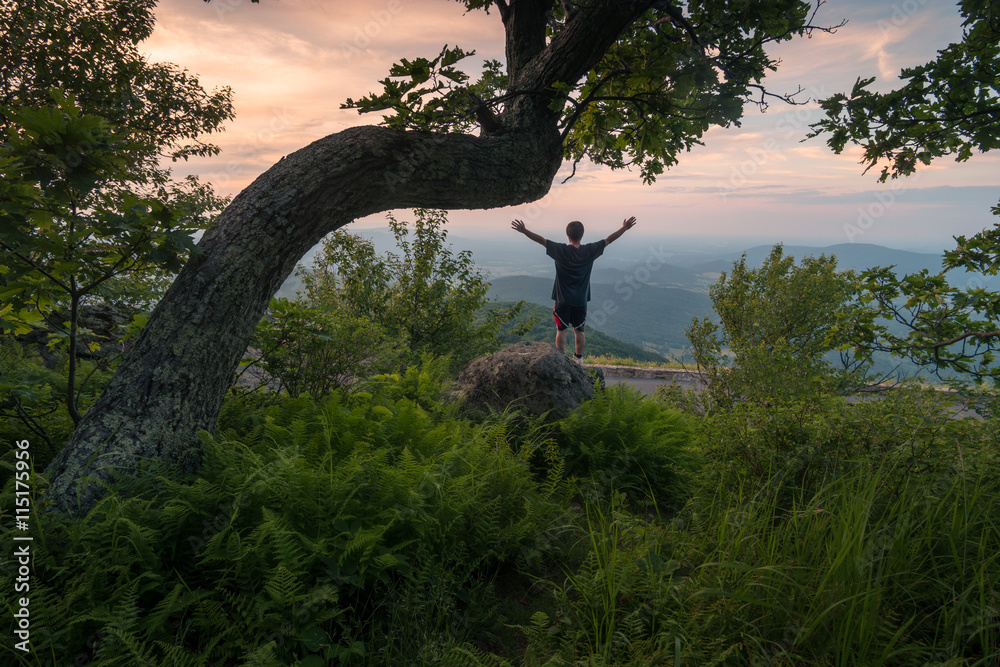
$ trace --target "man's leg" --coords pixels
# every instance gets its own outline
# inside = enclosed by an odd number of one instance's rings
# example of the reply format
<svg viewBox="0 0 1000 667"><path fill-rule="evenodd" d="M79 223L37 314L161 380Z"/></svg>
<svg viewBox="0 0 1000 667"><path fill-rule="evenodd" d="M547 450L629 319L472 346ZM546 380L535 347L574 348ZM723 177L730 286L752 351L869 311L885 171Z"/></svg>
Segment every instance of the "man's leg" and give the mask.
<svg viewBox="0 0 1000 667"><path fill-rule="evenodd" d="M557 328L556 339L556 347L558 351L565 353L566 343L566 331L569 326L569 318L564 306L556 303L553 308L553 317Z"/></svg>
<svg viewBox="0 0 1000 667"><path fill-rule="evenodd" d="M575 361L582 365L582 360L585 344L585 331L587 309L585 305L573 308L572 318L572 322L574 333Z"/></svg>
<svg viewBox="0 0 1000 667"><path fill-rule="evenodd" d="M585 344L585 334L582 328L580 329L574 329L575 347L575 352L577 357L582 357L583 355Z"/></svg>

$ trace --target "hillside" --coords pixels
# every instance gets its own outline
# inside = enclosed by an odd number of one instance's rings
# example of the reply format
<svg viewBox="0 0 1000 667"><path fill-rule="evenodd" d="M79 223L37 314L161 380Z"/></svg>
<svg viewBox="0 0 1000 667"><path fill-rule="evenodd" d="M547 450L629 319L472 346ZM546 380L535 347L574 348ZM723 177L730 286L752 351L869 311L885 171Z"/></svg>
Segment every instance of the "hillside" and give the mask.
<svg viewBox="0 0 1000 667"><path fill-rule="evenodd" d="M588 330L597 330L631 344L663 353L682 350L688 346L685 332L694 318L712 315L712 304L707 294L679 288L659 287L647 284L622 282L617 284L592 284L592 296L588 316ZM527 301L551 308L552 278L520 276L493 279L489 297L502 301Z"/></svg>
<svg viewBox="0 0 1000 667"><path fill-rule="evenodd" d="M675 287L704 290L715 281L715 274L696 268L685 267L668 264L651 264L654 268L650 270L648 263L639 263L629 268L595 267L592 273L591 280L592 285L600 284L621 285L627 284L630 279L634 281L638 278L647 278L641 282L660 287Z"/></svg>
<svg viewBox="0 0 1000 667"><path fill-rule="evenodd" d="M599 330L587 326L585 354L589 355L621 357L647 362L663 362L665 358L661 354L618 339ZM528 333L518 337L511 335L505 338L505 344L512 344L520 340L553 342L555 329L552 318L551 308L526 301L521 313L513 326L534 317L537 321L535 325ZM508 306L510 302L499 302L491 305ZM572 349L572 335L568 339L568 350Z"/></svg>
<svg viewBox="0 0 1000 667"><path fill-rule="evenodd" d="M935 271L940 269L942 257L940 254L922 253L900 250L872 244L846 243L821 247L790 245L783 246L784 253L799 259L806 256L832 255L836 257L839 268L861 270L877 266L896 266L900 272L917 272L924 268ZM758 245L741 252L727 253L691 266L692 271L715 272L728 270L744 253L749 267L760 267L772 251L773 245Z"/></svg>
<svg viewBox="0 0 1000 667"><path fill-rule="evenodd" d="M622 289L631 281L658 287L672 287L705 292L717 279L720 272L731 270L733 264L745 251L749 267L758 268L770 253L774 244L760 244L738 251L734 250L705 252L677 247L651 255L647 246L630 246L627 237L599 265L595 265L591 279L593 285L603 284ZM505 237L471 238L448 236L453 249L473 251L477 266L489 273L494 281L522 276L541 277L553 275L552 263L542 249L524 245L523 239L510 240ZM876 266L895 266L897 273L916 273L925 268L934 273L941 269L942 254L905 251L874 244L856 243L843 243L825 246L784 245L784 252L798 259L806 256L835 255L840 269L862 270ZM989 289L1000 289L1000 278L953 272L950 276L953 283L964 287L971 279ZM378 252L396 251L394 240L385 230L361 230L358 234L372 239ZM294 298L296 290L301 288L301 281L293 275L285 281L277 295ZM313 250L300 260L303 265L311 265ZM652 244L657 239L646 239ZM665 241L660 247L669 246Z"/></svg>
<svg viewBox="0 0 1000 667"><path fill-rule="evenodd" d="M764 244L750 247L742 251L731 251L707 254L682 251L670 254L670 264L658 264L654 271L649 271L648 283L657 286L670 286L696 290L705 290L716 281L719 273L730 271L733 264L745 253L749 267L756 268L761 266L772 250L774 244ZM834 255L839 269L860 271L877 266L893 266L898 274L918 273L925 268L933 274L941 270L942 254L906 251L873 244L857 243L843 243L825 246L784 245L784 253L799 260L805 256ZM595 267L592 277L592 284L603 283L615 284L634 276L644 277L643 261L630 265L614 267ZM964 286L972 280L990 289L1000 289L1000 278L994 276L970 275L962 271L954 271L948 274L950 281L957 286Z"/></svg>

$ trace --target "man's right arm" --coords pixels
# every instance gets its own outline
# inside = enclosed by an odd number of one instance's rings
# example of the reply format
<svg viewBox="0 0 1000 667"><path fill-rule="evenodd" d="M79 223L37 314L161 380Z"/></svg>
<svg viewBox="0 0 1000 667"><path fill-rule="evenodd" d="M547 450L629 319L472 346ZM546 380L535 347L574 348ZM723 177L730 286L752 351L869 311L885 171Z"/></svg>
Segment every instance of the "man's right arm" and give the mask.
<svg viewBox="0 0 1000 667"><path fill-rule="evenodd" d="M546 247L546 239L540 235L527 229L523 221L514 219L511 225L512 229L527 236L530 239Z"/></svg>

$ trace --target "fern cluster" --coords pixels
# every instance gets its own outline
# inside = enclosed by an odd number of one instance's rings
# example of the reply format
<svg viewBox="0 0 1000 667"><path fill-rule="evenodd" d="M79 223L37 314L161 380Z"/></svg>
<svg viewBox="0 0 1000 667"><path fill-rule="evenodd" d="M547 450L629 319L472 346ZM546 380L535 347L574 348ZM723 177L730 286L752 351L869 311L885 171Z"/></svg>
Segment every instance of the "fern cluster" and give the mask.
<svg viewBox="0 0 1000 667"><path fill-rule="evenodd" d="M904 390L874 402L813 401L814 410L796 410L796 403L698 412L698 400L666 392L652 399L612 386L559 422L544 425L513 414L467 416L447 398L447 359L427 360L419 368L373 378L347 395L284 397L253 405L251 395L234 396L224 407L215 434L202 433L203 467L187 479L172 479L147 466L140 477L116 480L105 497L84 519L48 513L42 494L32 515L31 653L12 650L12 630L0 633L0 647L24 665L274 666L371 665L687 665L784 664L848 665L995 664L1000 657L1000 474L996 421L941 417L941 404ZM0 588L14 590L14 567L0 568ZM0 511L14 505L10 483L0 497ZM14 599L8 595L4 617L13 621Z"/></svg>
<svg viewBox="0 0 1000 667"><path fill-rule="evenodd" d="M385 378L369 392L358 392L349 402L336 393L321 404L305 397L250 411L235 404L227 407L216 435L203 434L204 463L196 478L177 481L162 478L145 493L126 498L112 492L82 521L39 516L32 607L35 627L30 664L74 664L65 656L80 656L91 665L224 665L396 664L431 661L477 633L489 615L491 582L539 549L538 538L563 510L552 496L557 480L535 480L527 468L532 449L511 447L514 437L503 420L483 425L430 413L419 405L429 388L416 371L408 380Z"/></svg>

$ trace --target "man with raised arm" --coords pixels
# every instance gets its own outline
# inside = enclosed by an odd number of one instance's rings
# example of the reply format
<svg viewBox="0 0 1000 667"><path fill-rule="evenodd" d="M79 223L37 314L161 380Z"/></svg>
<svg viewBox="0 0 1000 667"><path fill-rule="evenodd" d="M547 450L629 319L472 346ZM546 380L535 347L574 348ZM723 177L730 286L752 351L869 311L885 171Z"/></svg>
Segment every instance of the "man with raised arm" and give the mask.
<svg viewBox="0 0 1000 667"><path fill-rule="evenodd" d="M527 229L523 221L514 219L511 228L545 247L547 253L555 262L556 276L552 292L554 303L553 313L556 326L556 348L565 353L567 328L572 327L574 332L575 360L581 364L585 343L584 331L588 302L591 298L590 277L594 260L603 254L605 247L617 239L637 223L634 216L623 221L622 226L604 239L586 244L581 244L585 226L579 221L570 222L566 229L568 244L551 241Z"/></svg>

